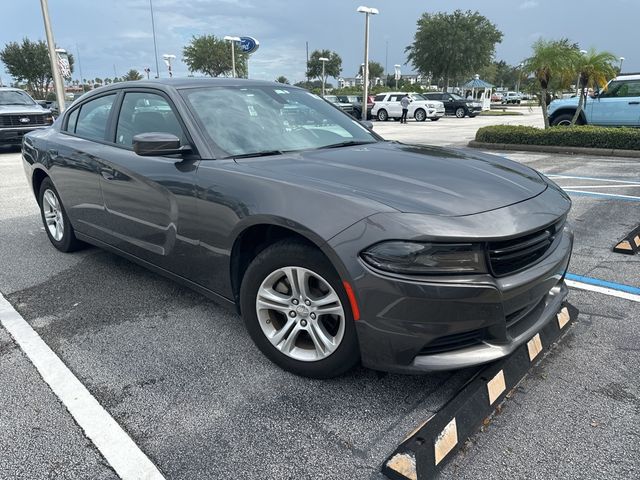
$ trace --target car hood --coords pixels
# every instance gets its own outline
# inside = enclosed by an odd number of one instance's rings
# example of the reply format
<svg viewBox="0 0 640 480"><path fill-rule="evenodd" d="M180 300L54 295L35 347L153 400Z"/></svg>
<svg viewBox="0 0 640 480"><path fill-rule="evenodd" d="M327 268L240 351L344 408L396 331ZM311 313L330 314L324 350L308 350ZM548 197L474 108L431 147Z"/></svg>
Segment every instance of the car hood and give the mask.
<svg viewBox="0 0 640 480"><path fill-rule="evenodd" d="M43 108L39 105L0 105L0 115L7 114L41 114L50 113L50 111Z"/></svg>
<svg viewBox="0 0 640 480"><path fill-rule="evenodd" d="M551 111L564 106L577 106L578 104L578 100L580 100L576 97L572 97L570 98L556 99L552 101L549 105L548 110Z"/></svg>
<svg viewBox="0 0 640 480"><path fill-rule="evenodd" d="M546 189L547 184L535 171L525 166L500 157L458 150L401 144L394 142L380 142L367 145L308 151L277 156L237 160L240 164L259 171L261 175L285 182L332 191L336 193L361 196L403 212L450 216L463 216L491 210L518 203L538 195Z"/></svg>

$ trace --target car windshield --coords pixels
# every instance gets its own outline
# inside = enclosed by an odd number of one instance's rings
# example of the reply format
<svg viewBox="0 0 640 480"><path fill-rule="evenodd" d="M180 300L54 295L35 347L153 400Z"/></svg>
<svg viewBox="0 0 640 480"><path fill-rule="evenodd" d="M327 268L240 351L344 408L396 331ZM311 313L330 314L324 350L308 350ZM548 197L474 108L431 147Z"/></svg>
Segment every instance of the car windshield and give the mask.
<svg viewBox="0 0 640 480"><path fill-rule="evenodd" d="M222 151L222 157L246 156L315 149L324 147L372 143L378 141L376 136L351 117L337 109L318 96L302 89L271 86L225 87L186 89L181 92L194 113L213 146Z"/></svg>
<svg viewBox="0 0 640 480"><path fill-rule="evenodd" d="M35 103L29 95L24 92L15 90L11 90L7 91L0 91L0 105L34 105Z"/></svg>
<svg viewBox="0 0 640 480"><path fill-rule="evenodd" d="M455 99L453 100L465 100L464 98L459 95L451 93L450 95Z"/></svg>

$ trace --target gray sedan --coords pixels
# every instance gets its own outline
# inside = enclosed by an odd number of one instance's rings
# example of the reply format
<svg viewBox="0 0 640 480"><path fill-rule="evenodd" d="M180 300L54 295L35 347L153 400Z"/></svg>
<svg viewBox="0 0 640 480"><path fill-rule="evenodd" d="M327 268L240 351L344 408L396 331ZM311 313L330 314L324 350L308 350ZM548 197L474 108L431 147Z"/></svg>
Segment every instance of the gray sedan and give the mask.
<svg viewBox="0 0 640 480"><path fill-rule="evenodd" d="M497 360L531 338L555 316L567 294L564 278L574 238L565 221L571 202L565 193L551 181L526 166L495 156L385 141L364 125L307 91L282 84L234 79L178 79L119 83L90 92L72 105L50 128L28 134L22 143L26 175L40 206L46 233L54 247L68 253L88 243L107 249L184 284L239 312L256 346L276 364L299 375L324 378L342 374L360 361L366 366L387 371L414 372L459 368Z"/></svg>

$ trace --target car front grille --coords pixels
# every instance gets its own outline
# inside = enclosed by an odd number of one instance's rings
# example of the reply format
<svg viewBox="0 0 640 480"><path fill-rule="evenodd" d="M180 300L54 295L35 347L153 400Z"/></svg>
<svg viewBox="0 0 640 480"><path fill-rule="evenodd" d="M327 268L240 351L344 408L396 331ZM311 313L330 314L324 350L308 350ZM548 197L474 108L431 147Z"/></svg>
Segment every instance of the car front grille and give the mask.
<svg viewBox="0 0 640 480"><path fill-rule="evenodd" d="M18 127L39 126L46 125L45 118L45 114L33 114L17 115L11 114L13 115L0 115L0 127Z"/></svg>
<svg viewBox="0 0 640 480"><path fill-rule="evenodd" d="M441 337L431 342L422 348L418 354L419 355L428 355L447 352L481 344L485 336L485 331L483 329L460 333Z"/></svg>
<svg viewBox="0 0 640 480"><path fill-rule="evenodd" d="M494 276L499 277L515 273L520 271L532 265L542 258L560 236L564 226L565 219L564 217L555 223L533 233L510 240L488 243L488 255L490 268Z"/></svg>

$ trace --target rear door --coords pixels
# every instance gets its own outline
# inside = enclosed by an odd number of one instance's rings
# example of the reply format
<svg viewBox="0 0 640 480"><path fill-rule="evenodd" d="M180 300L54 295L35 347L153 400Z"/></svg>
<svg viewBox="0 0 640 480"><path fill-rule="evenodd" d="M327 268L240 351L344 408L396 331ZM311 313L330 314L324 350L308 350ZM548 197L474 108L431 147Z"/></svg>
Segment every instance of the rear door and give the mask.
<svg viewBox="0 0 640 480"><path fill-rule="evenodd" d="M171 133L180 138L183 145L192 144L174 105L165 93L153 90L131 89L125 91L120 101L111 126L111 143L108 154L103 156L100 179L107 213L106 233L110 236L109 243L124 251L179 275L188 276L188 263L183 260L193 255L197 242L194 228L197 221L195 199L195 175L200 158L195 154L184 156L139 156L132 149L133 138L136 134L155 132Z"/></svg>
<svg viewBox="0 0 640 480"><path fill-rule="evenodd" d="M402 114L402 108L400 102L401 98L405 95L401 94L394 94L389 96L387 109L390 117L395 118L400 118Z"/></svg>
<svg viewBox="0 0 640 480"><path fill-rule="evenodd" d="M598 125L625 126L640 126L640 80L622 80L620 81L612 81L609 85L607 89L594 99L588 99L587 108L587 116L591 124Z"/></svg>

